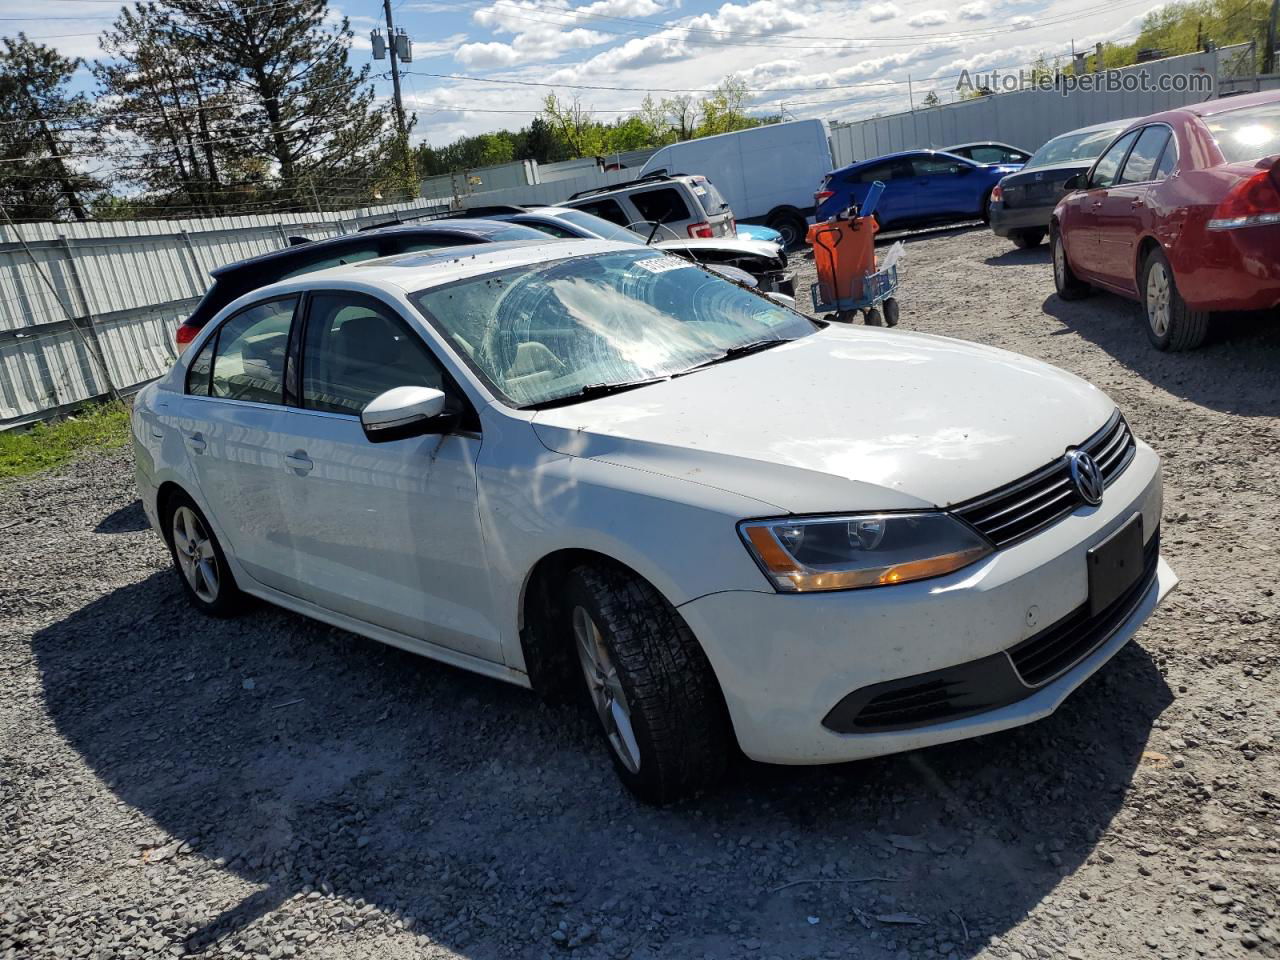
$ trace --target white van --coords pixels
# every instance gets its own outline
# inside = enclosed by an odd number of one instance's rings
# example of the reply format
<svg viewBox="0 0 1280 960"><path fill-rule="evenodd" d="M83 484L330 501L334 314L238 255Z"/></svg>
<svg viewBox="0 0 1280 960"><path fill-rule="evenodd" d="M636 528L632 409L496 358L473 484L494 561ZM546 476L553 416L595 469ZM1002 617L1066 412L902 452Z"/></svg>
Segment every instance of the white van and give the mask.
<svg viewBox="0 0 1280 960"><path fill-rule="evenodd" d="M639 176L657 173L705 175L717 186L738 221L762 222L782 233L786 247L801 242L807 230L807 220L814 208L813 187L833 169L829 132L825 120L813 119L786 122L677 143L659 149L646 162Z"/></svg>

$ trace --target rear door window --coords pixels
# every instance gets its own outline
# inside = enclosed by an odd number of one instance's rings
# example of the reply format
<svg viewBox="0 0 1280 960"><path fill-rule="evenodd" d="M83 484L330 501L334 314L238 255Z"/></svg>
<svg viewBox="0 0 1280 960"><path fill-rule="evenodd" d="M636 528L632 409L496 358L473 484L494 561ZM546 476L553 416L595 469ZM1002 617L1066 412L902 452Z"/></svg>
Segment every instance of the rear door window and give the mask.
<svg viewBox="0 0 1280 960"><path fill-rule="evenodd" d="M1160 124L1154 124L1142 130L1129 154L1119 178L1119 183L1145 183L1156 179L1155 174L1156 165L1170 136L1170 128Z"/></svg>
<svg viewBox="0 0 1280 960"><path fill-rule="evenodd" d="M1120 138L1101 156L1096 165L1090 178L1089 186L1095 188L1111 186L1115 181L1126 153L1137 137L1138 131L1133 131Z"/></svg>
<svg viewBox="0 0 1280 960"><path fill-rule="evenodd" d="M639 191L631 194L629 198L645 220L661 223L675 223L692 219L688 207L678 191L670 186L658 189Z"/></svg>
<svg viewBox="0 0 1280 960"><path fill-rule="evenodd" d="M1175 137L1170 136L1153 174L1153 180L1163 180L1170 176L1176 168L1178 157L1177 141Z"/></svg>
<svg viewBox="0 0 1280 960"><path fill-rule="evenodd" d="M287 297L252 306L236 314L222 324L216 335L209 391L210 396L259 403L283 403L283 386L290 328L298 297Z"/></svg>
<svg viewBox="0 0 1280 960"><path fill-rule="evenodd" d="M962 166L967 166L954 159L938 156L919 156L912 159L911 163L915 176L920 177L952 174Z"/></svg>

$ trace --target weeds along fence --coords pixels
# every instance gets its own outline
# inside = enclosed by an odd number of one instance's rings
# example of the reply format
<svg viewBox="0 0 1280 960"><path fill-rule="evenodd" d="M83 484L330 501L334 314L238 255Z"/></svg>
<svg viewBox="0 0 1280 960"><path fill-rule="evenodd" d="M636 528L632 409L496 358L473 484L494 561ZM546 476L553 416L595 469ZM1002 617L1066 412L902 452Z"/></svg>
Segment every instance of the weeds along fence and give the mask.
<svg viewBox="0 0 1280 960"><path fill-rule="evenodd" d="M0 430L55 416L89 400L109 396L111 386L126 394L165 372L175 357L174 330L208 288L210 271L221 265L288 246L290 237L322 238L408 215L440 211L439 201L422 201L355 210L165 221L24 224L0 227ZM101 355L105 373L91 351Z"/></svg>

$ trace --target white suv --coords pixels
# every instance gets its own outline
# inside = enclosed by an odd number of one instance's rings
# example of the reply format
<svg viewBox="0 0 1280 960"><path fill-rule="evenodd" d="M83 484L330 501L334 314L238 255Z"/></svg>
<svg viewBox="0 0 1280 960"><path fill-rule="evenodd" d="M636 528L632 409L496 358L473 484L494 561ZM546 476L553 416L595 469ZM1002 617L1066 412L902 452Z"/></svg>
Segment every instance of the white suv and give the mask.
<svg viewBox="0 0 1280 960"><path fill-rule="evenodd" d="M640 179L577 193L560 205L583 210L657 240L713 238L736 235L736 226L732 210L710 180L704 176L655 174Z"/></svg>

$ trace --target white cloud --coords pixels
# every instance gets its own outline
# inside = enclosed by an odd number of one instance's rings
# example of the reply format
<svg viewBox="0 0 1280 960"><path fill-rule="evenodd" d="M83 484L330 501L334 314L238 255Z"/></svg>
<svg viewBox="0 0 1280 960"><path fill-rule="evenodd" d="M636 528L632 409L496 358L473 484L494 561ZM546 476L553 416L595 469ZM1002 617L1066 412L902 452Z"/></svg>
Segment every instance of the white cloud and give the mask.
<svg viewBox="0 0 1280 960"><path fill-rule="evenodd" d="M949 15L943 10L931 10L923 11L913 16L907 21L910 26L915 27L935 26L947 23L949 19Z"/></svg>
<svg viewBox="0 0 1280 960"><path fill-rule="evenodd" d="M865 9L869 20L874 23L892 19L901 16L902 11L897 5L891 2L873 3Z"/></svg>
<svg viewBox="0 0 1280 960"><path fill-rule="evenodd" d="M1035 24L1035 18L1027 15L1011 17L1007 22L1009 26L1015 29L1024 29Z"/></svg>
<svg viewBox="0 0 1280 960"><path fill-rule="evenodd" d="M989 12L989 8L986 3L977 0L977 2L972 2L961 6L958 10L959 17L964 20L978 20L986 18Z"/></svg>

